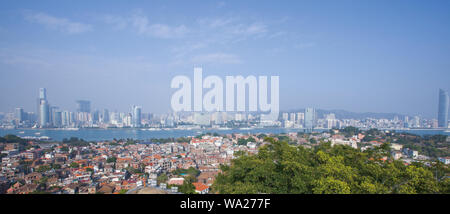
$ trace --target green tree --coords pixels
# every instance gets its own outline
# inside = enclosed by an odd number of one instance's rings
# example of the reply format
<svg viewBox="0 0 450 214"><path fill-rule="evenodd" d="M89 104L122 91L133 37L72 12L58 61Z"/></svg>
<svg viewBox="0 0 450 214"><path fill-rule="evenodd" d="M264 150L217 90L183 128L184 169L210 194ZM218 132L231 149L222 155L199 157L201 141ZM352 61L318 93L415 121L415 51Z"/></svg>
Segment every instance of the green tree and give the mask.
<svg viewBox="0 0 450 214"><path fill-rule="evenodd" d="M406 167L401 161L391 160L383 160L378 158L388 155L391 146L387 143L380 147L362 152L348 146L338 145L331 147L329 141L311 149L307 149L301 146L293 146L281 141L277 141L272 138L265 138L267 145L262 146L257 154L251 155L241 152L236 159L231 160L231 165L221 165L221 173L217 176L212 188L213 192L234 194L239 193L309 193L324 194L373 193L449 193L449 179L444 179L445 172L443 167L438 175L441 181L433 173L433 169L422 164L412 164Z"/></svg>
<svg viewBox="0 0 450 214"><path fill-rule="evenodd" d="M78 168L79 166L79 164L75 162L72 162L69 166L72 168Z"/></svg>
<svg viewBox="0 0 450 214"><path fill-rule="evenodd" d="M108 157L106 161L108 163L116 163L116 159L117 161L116 157Z"/></svg>
<svg viewBox="0 0 450 214"><path fill-rule="evenodd" d="M168 180L168 176L165 174L164 173L160 174L157 178L157 182L158 184L163 183L164 183Z"/></svg>

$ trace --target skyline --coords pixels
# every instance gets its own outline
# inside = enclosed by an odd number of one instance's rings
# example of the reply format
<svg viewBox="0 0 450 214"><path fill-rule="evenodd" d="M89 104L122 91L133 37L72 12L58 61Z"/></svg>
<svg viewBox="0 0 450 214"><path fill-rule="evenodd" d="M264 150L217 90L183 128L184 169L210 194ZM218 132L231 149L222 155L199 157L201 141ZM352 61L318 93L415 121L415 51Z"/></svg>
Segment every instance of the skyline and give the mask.
<svg viewBox="0 0 450 214"><path fill-rule="evenodd" d="M229 75L280 75L280 111L311 107L322 109L341 109L354 112L375 112L419 115L429 118L437 118L438 102L438 88L449 90L448 85L450 64L446 58L450 53L449 7L450 3L445 1L437 1L424 5L418 1L336 2L329 1L322 3L303 1L287 5L253 1L243 2L221 1L165 2L159 1L145 2L117 3L106 6L107 1L97 1L87 5L53 1L33 2L20 1L2 5L0 11L0 76L4 81L0 88L0 112L10 112L19 107L35 112L36 90L41 87L47 88L51 102L62 109L75 110L76 100L91 100L93 108L123 111L129 111L131 103L139 105L147 112L167 113L170 108L170 97L175 90L170 90L170 80L177 75L192 77L192 67L202 65L205 76L214 75L221 77ZM376 9L384 9L380 15Z"/></svg>
<svg viewBox="0 0 450 214"><path fill-rule="evenodd" d="M72 107L65 109L60 107L60 105L52 103L47 100L47 88L39 88L38 108L33 110L33 108L29 111L22 106L16 106L13 110L0 113L12 113L19 108L24 112L29 112L34 113L38 115L40 110L40 104L41 100L45 100L46 105L51 105L51 107L67 111L78 112L84 112L88 113L105 111L120 112L130 112L131 107L131 113L133 113L135 107L138 107L142 112L142 106L136 106L136 104L126 104L130 107L123 111L119 111L116 109L99 108L91 106L92 100L74 100L74 104ZM402 112L359 112L351 111L344 109L333 109L313 108L325 111L342 111L350 113L362 114L366 113L383 114L390 114L406 116L419 116L425 119L436 119L441 121L445 121L448 116L449 111L448 102L448 91L444 90L440 88L438 91L438 98L437 102L439 107L434 116L428 117L424 116L420 114L406 114ZM305 111L313 107L296 107L298 108L286 109L281 109L278 113L281 117L281 113L288 113L302 110ZM172 109L168 109L166 112L158 113L147 111L145 113L160 115L170 114L174 112ZM258 111L254 112L246 110L241 113L254 114L258 114ZM199 111L181 111L179 112L194 113ZM207 111L203 110L202 112L218 112L216 111ZM235 113L242 111L231 111ZM445 109L447 109L447 113L445 114ZM227 112L225 111L217 111L220 112ZM83 109L90 109L88 110L81 110ZM440 124L439 126L446 126ZM444 103L447 103L446 107Z"/></svg>
<svg viewBox="0 0 450 214"><path fill-rule="evenodd" d="M152 112L142 112L142 107L135 104L130 104L131 110L122 111L112 110L111 113L127 113L133 117L131 124L139 124L140 119L136 120L135 115L139 115L138 118L143 113L156 116L168 116L177 114L186 115L199 113L212 115L218 113L226 113L248 115L259 115L265 120L276 121L281 119L286 115L296 114L298 112L302 112L305 114L312 111L314 116L312 117L317 117L317 110L322 111L323 117L326 118L328 114L332 114L334 119L336 113L340 115L339 119L361 119L362 114L370 114L373 116L362 116L368 119L400 119L399 116L407 121L409 117L420 118L435 121L438 127L448 127L449 99L448 92L442 89L439 89L439 95L438 104L439 108L436 117L429 118L423 117L420 115L410 115L393 112L388 113L384 112L355 112L339 109L324 109L309 107L278 111L276 118L272 117L268 117L267 113L262 111L250 111L247 109L244 111L206 110L204 109L200 111L194 109L187 111L183 110L179 111L170 111L166 113L160 114ZM39 88L39 97L37 100L37 107L36 111L26 111L23 107L19 106L14 109L14 112L0 112L3 114L15 114L15 118L23 116L17 116L19 110L20 114L27 113L31 113L35 115L38 122L46 121L41 118L43 112L47 112L47 114L54 110L63 113L83 113L92 114L91 117L95 117L98 121L101 113L103 116L106 113L107 120L109 120L109 113L110 109L91 108L91 100L75 100L76 106L75 110L69 109L61 109L58 105L54 105L47 100L47 92L46 88ZM342 114L347 114L347 116L342 116ZM139 114L135 112L139 110Z"/></svg>

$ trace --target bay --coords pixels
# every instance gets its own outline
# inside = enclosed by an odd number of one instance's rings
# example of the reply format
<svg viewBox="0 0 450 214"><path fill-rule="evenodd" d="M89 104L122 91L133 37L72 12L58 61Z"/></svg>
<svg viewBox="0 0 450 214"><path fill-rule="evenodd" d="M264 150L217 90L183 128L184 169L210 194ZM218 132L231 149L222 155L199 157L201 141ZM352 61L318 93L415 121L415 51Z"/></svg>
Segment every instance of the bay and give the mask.
<svg viewBox="0 0 450 214"><path fill-rule="evenodd" d="M116 129L84 129L72 130L50 129L0 129L0 136L11 134L16 135L20 137L24 137L28 136L33 137L39 137L46 136L56 141L61 141L65 138L75 137L83 139L87 141L101 141L117 139L125 139L129 138L139 140L147 140L153 138L176 138L181 137L196 136L203 133L210 133L229 134L233 133L248 134L262 133L269 134L276 134L294 132L303 132L303 129L270 128L240 129L229 129L225 130L221 129L208 129L186 130L173 129L167 130L153 130L143 129L121 128ZM424 135L431 135L440 134L449 136L450 132L445 132L444 130L430 129L410 129L408 130L396 130L396 132L404 132L423 136ZM325 129L317 129L318 132L325 131Z"/></svg>

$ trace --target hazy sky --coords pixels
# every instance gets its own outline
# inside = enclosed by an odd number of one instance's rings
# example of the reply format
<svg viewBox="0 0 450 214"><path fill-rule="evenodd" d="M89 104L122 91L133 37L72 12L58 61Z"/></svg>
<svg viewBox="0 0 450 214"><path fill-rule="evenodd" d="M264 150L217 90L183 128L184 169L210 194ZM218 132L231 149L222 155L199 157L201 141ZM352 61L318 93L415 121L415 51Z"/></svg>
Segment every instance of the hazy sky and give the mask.
<svg viewBox="0 0 450 214"><path fill-rule="evenodd" d="M438 88L449 90L450 68L450 1L377 0L343 1L211 1L109 1L36 1L7 1L0 4L0 111L8 112L19 106L24 107L26 111L35 111L39 87L46 87L49 103L64 109L75 110L75 100L84 99L91 100L93 109L107 108L111 111L129 111L133 104L142 105L144 112L166 113L170 108L170 97L175 90L170 89L170 81L176 75L187 75L193 78L193 66L203 66L203 75L219 75L223 78L227 75L280 75L280 106L282 110L309 107L328 109L342 109L359 112L393 112L437 117Z"/></svg>

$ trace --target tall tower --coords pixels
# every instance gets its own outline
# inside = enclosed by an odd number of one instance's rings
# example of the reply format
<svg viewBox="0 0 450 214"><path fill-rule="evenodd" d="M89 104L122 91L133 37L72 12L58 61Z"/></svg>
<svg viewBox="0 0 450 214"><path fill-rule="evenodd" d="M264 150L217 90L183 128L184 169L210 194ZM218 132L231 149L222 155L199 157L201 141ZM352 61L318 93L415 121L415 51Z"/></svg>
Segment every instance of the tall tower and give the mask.
<svg viewBox="0 0 450 214"><path fill-rule="evenodd" d="M46 100L47 96L46 95L46 88L40 88L39 91L39 99L41 99Z"/></svg>
<svg viewBox="0 0 450 214"><path fill-rule="evenodd" d="M40 101L40 110L39 112L40 120L39 120L41 128L42 127L47 127L49 124L49 105L47 101L48 100L42 99Z"/></svg>
<svg viewBox="0 0 450 214"><path fill-rule="evenodd" d="M447 128L448 126L448 120L449 102L449 97L448 92L444 91L443 89L439 89L439 100L438 119L438 127Z"/></svg>
<svg viewBox="0 0 450 214"><path fill-rule="evenodd" d="M140 127L141 125L141 118L142 120L141 115L142 107L138 106L133 106L133 113L132 117L133 119L133 123L132 123L134 127Z"/></svg>
<svg viewBox="0 0 450 214"><path fill-rule="evenodd" d="M49 111L49 105L47 100L46 89L44 88L40 88L39 91L38 108L39 106L39 123L40 127L47 127L49 124L49 118L50 120Z"/></svg>

